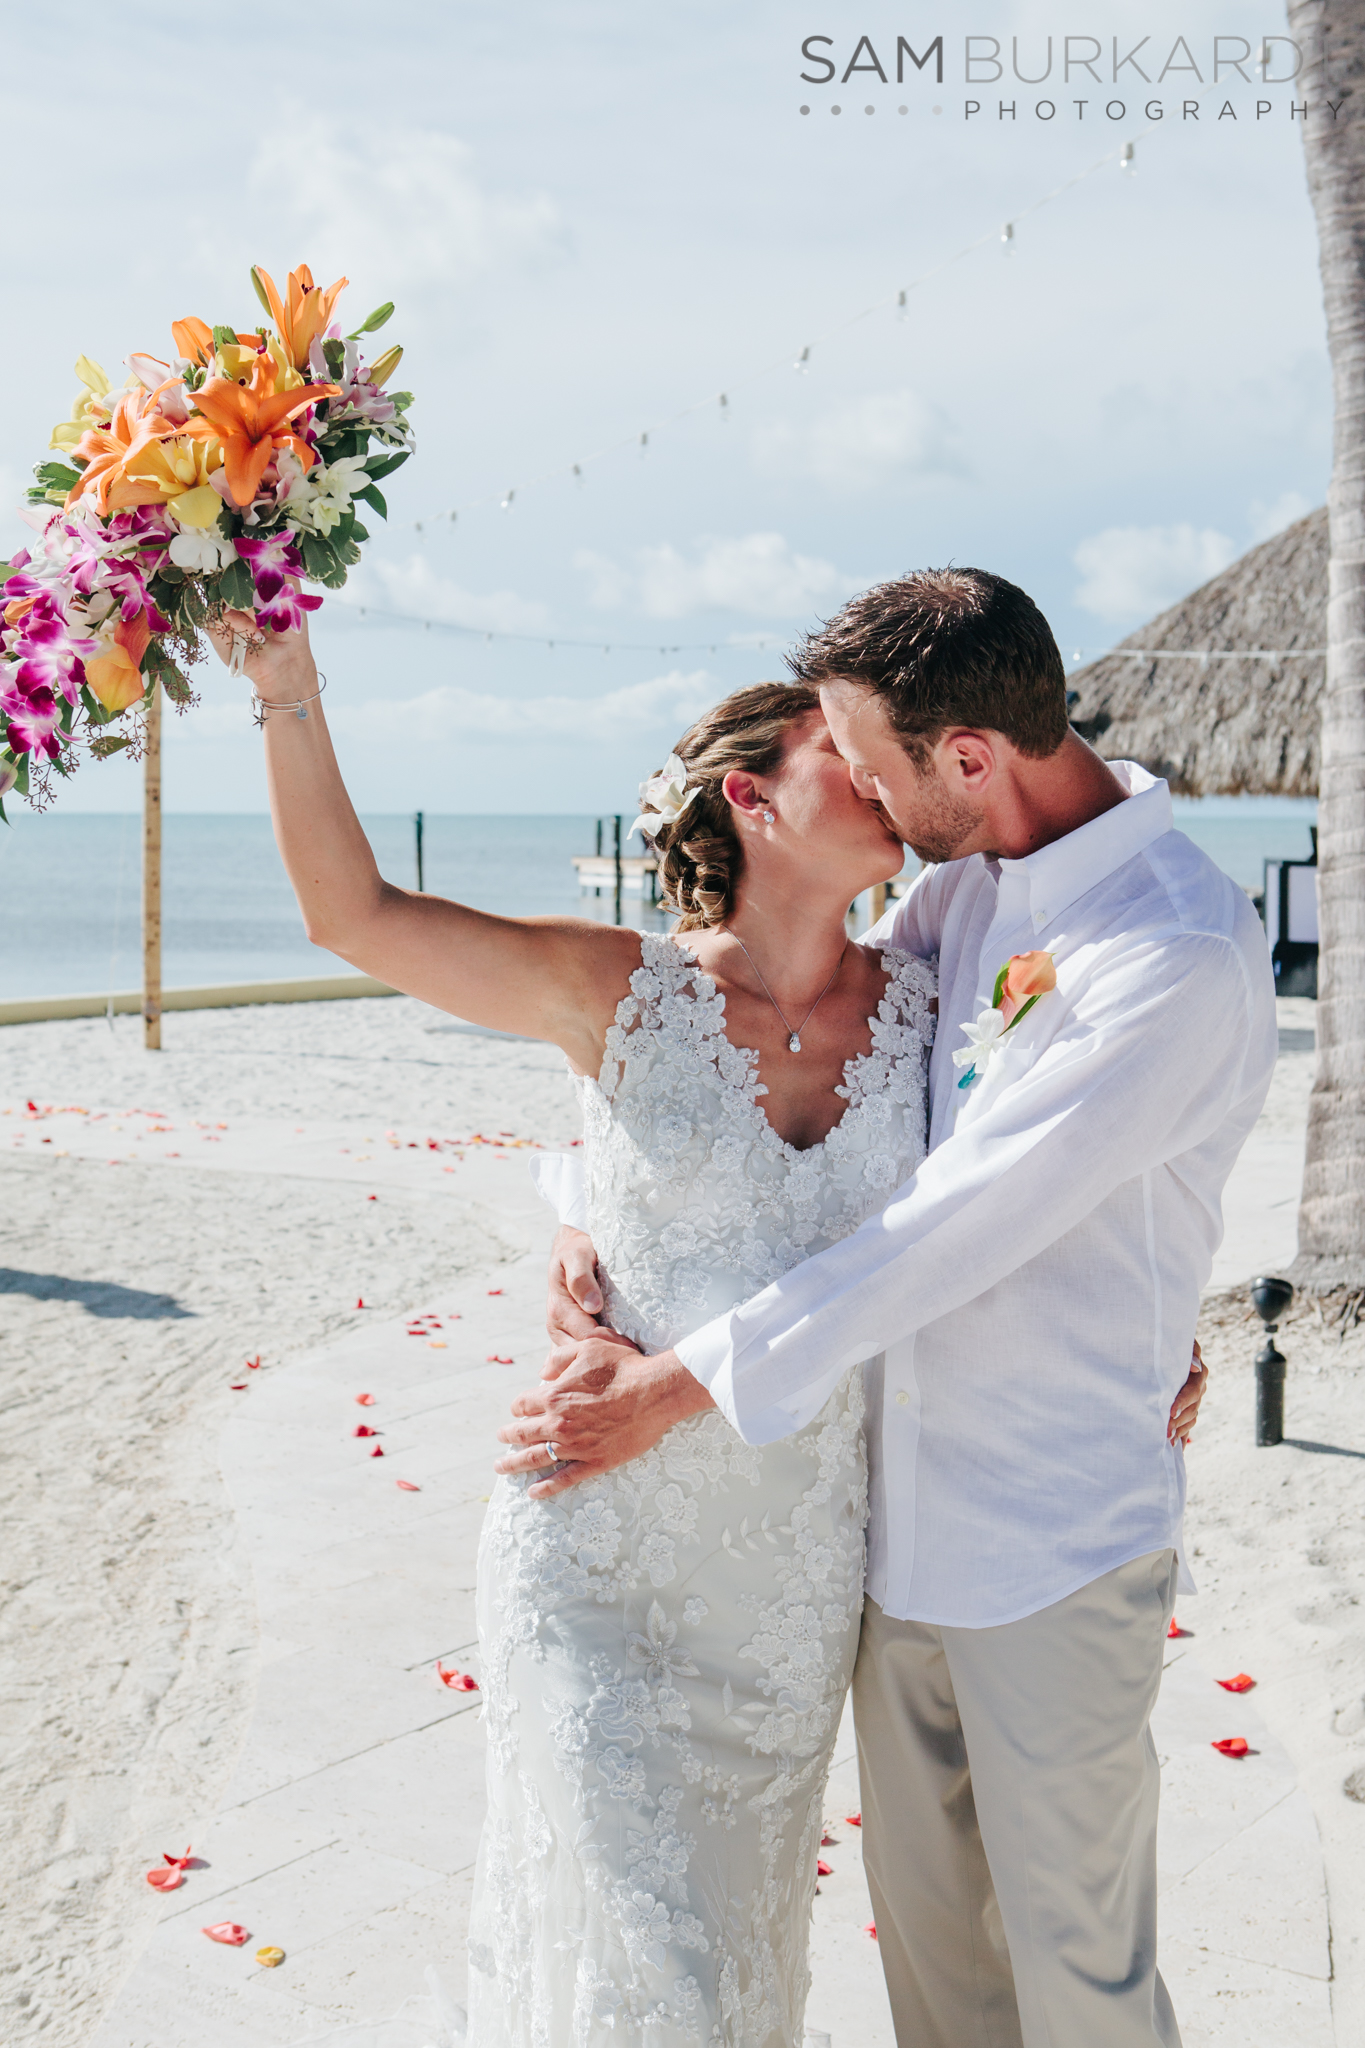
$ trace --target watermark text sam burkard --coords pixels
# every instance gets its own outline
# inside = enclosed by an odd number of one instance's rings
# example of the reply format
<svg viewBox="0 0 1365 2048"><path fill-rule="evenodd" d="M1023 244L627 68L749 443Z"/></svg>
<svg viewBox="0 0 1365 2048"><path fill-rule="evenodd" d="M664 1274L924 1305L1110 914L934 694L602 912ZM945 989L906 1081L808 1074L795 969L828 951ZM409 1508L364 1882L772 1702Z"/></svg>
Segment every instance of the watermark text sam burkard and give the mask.
<svg viewBox="0 0 1365 2048"><path fill-rule="evenodd" d="M903 35L880 37L880 50L869 36L811 34L802 41L800 81L813 86L930 82L943 86L946 72L970 87L1001 83L1111 86L1136 93L1142 84L1186 92L1194 85L1288 85L1300 75L1307 53L1287 35L1188 37L1167 38L1037 34L1004 40L986 35L918 37L921 49Z"/></svg>

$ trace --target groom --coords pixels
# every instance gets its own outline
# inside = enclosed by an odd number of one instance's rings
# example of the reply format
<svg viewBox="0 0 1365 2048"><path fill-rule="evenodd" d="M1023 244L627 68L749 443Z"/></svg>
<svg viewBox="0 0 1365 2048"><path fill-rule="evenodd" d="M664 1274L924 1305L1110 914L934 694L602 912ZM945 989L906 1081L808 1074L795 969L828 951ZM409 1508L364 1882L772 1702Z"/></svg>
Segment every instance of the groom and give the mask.
<svg viewBox="0 0 1365 2048"><path fill-rule="evenodd" d="M593 1333L598 1294L588 1239L562 1232L551 1328L566 1338L539 1390L516 1401L503 1469L546 1470L548 1441L570 1465L547 1484L556 1491L640 1454L681 1418L717 1403L747 1440L766 1443L803 1427L854 1362L867 1368L871 1502L866 1606L854 1685L867 1871L900 2048L1172 2048L1180 2034L1156 1962L1157 1763L1149 1729L1177 1581L1185 1473L1164 1421L1186 1371L1200 1296L1221 1232L1220 1191L1266 1095L1276 1050L1273 980L1264 935L1248 899L1174 828L1167 787L1130 763L1106 765L1068 728L1063 665L1047 623L1024 593L996 575L956 569L915 574L858 596L801 647L792 668L819 688L829 726L860 793L878 802L928 867L869 939L940 959L940 1014L932 1063L930 1157L876 1218L657 1358ZM1024 951L1051 955L1057 982L1003 1039L977 1029L1005 962ZM953 1052L980 1041L975 1067Z"/></svg>

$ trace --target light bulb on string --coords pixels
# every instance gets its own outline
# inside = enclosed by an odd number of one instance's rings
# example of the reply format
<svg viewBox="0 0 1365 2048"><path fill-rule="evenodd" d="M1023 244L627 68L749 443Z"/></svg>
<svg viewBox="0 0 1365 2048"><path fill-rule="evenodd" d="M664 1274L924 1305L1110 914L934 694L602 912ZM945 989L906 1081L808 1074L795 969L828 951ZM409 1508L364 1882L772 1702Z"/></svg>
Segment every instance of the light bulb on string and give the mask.
<svg viewBox="0 0 1365 2048"><path fill-rule="evenodd" d="M500 503L500 509L505 512L509 511L514 501L516 493L514 488L508 488Z"/></svg>
<svg viewBox="0 0 1365 2048"><path fill-rule="evenodd" d="M583 474L581 465L575 462L572 466L572 474L579 488L582 488Z"/></svg>
<svg viewBox="0 0 1365 2048"><path fill-rule="evenodd" d="M801 350L793 366L794 370L802 375L807 373L811 352L810 345L804 345Z"/></svg>
<svg viewBox="0 0 1365 2048"><path fill-rule="evenodd" d="M1127 173L1136 174L1135 157L1135 145L1131 141L1123 143L1120 159L1120 170Z"/></svg>
<svg viewBox="0 0 1365 2048"><path fill-rule="evenodd" d="M729 413L729 403L727 394L723 392L719 394L718 402L720 417L722 424L728 423Z"/></svg>
<svg viewBox="0 0 1365 2048"><path fill-rule="evenodd" d="M1001 240L1003 247L1003 252L1007 257L1012 251L1015 238L1015 227L1013 222L1007 222L1002 226L1001 235Z"/></svg>
<svg viewBox="0 0 1365 2048"><path fill-rule="evenodd" d="M907 317L908 293L906 289L900 289L897 295L897 319L903 323Z"/></svg>
<svg viewBox="0 0 1365 2048"><path fill-rule="evenodd" d="M449 512L449 520L452 525L458 522L458 513L455 509Z"/></svg>

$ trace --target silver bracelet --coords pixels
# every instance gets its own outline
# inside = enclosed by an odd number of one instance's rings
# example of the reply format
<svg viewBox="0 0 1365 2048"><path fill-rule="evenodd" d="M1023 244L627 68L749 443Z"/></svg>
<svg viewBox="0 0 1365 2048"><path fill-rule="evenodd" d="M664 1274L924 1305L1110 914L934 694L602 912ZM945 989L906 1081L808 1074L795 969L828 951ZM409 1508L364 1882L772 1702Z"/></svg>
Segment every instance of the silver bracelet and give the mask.
<svg viewBox="0 0 1365 2048"><path fill-rule="evenodd" d="M253 685L252 698L254 723L262 729L271 710L283 711L291 707L286 704L261 699ZM312 697L296 701L293 707L298 718L304 721L307 717L306 705L318 700L327 686L327 678L319 673L320 688Z"/></svg>

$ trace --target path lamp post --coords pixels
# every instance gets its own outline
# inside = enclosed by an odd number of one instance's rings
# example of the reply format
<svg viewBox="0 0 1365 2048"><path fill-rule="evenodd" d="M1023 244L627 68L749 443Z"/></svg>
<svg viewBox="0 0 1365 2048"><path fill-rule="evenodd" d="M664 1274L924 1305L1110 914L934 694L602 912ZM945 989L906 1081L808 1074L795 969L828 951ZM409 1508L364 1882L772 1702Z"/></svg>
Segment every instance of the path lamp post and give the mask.
<svg viewBox="0 0 1365 2048"><path fill-rule="evenodd" d="M1292 1301L1294 1293L1292 1284L1280 1278L1260 1277L1253 1281L1251 1289L1252 1301L1265 1329L1265 1344L1255 1360L1256 1378L1256 1443L1258 1447L1278 1446L1283 1440L1285 1359L1274 1343L1280 1320Z"/></svg>

